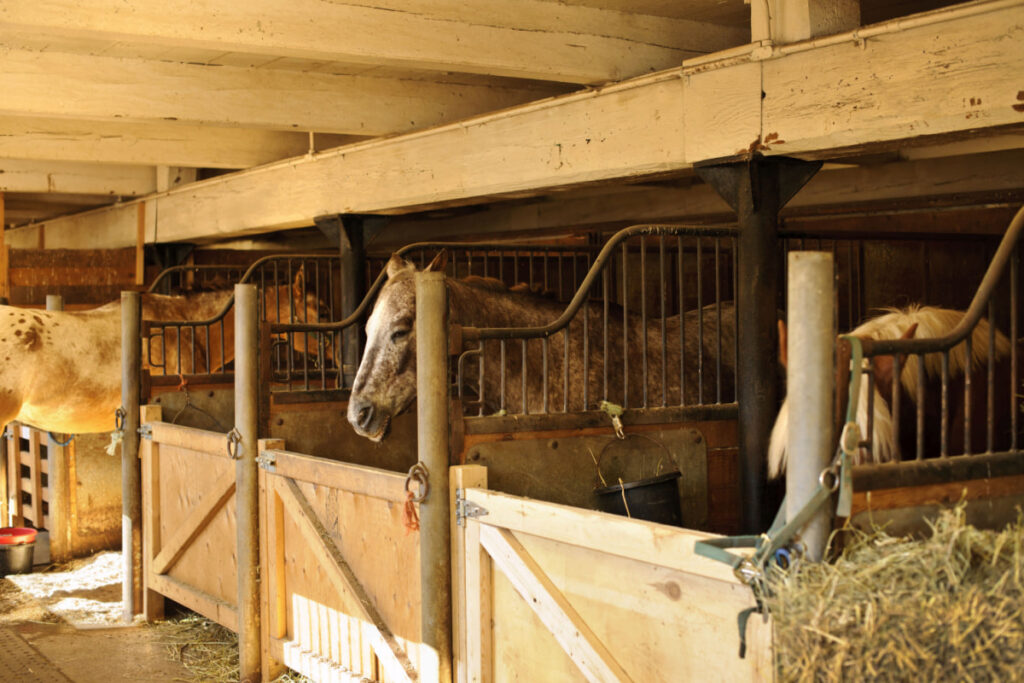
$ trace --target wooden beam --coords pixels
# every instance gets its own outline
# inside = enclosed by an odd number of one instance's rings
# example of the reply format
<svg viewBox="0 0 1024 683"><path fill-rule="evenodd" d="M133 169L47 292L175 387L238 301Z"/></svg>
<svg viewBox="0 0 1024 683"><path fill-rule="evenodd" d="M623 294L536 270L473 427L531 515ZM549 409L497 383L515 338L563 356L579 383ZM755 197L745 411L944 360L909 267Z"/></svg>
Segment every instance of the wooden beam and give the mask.
<svg viewBox="0 0 1024 683"><path fill-rule="evenodd" d="M0 116L0 158L175 166L237 169L250 167L304 154L309 151L309 135L305 132L287 132L185 124L176 122L136 123ZM315 152L358 141L360 137L317 133L314 139Z"/></svg>
<svg viewBox="0 0 1024 683"><path fill-rule="evenodd" d="M1001 1L959 6L830 38L771 49L756 48L726 59L696 61L672 70L599 89L576 93L412 134L356 144L317 156L275 164L194 184L153 198L159 220L158 241L215 240L274 229L307 226L314 216L335 213L405 213L430 207L459 205L607 181L630 181L686 171L696 162L754 153L836 157L835 147L896 151L923 134L952 138L1005 134L1008 127L1024 125L1024 103L1016 101L1015 74L1024 72L1024 5ZM55 232L87 228L90 233L116 235L122 242L103 246L126 246L120 207L47 223ZM866 40L871 59L866 65L855 40ZM763 78L750 77L751 59L756 59ZM722 135L709 112L722 112ZM951 74L950 88L936 88L945 73Z"/></svg>
<svg viewBox="0 0 1024 683"><path fill-rule="evenodd" d="M684 19L659 17L534 0L518 0L513 10L502 0L476 0L472 3L377 0L373 2L323 2L316 0L254 0L243 5L181 0L135 2L129 12L116 0L97 0L86 6L59 0L11 0L0 7L0 30L35 32L77 40L103 40L121 44L134 42L179 49L183 47L278 57L378 65L408 69L467 72L576 83L598 83L619 80L679 64L685 57L718 50L747 42L746 28Z"/></svg>
<svg viewBox="0 0 1024 683"><path fill-rule="evenodd" d="M762 0L751 3L751 16L752 38L754 42L769 39L779 44L796 42L820 36L833 34L854 29L860 26L860 0Z"/></svg>
<svg viewBox="0 0 1024 683"><path fill-rule="evenodd" d="M75 162L45 162L10 159L0 159L0 190L10 192L21 192L44 193L49 192L138 196L155 191L155 175L152 168L143 166L95 164Z"/></svg>
<svg viewBox="0 0 1024 683"><path fill-rule="evenodd" d="M563 649L589 681L623 682L632 680L605 645L593 632L543 570L511 532L485 524L480 524L480 542L490 555L496 567L507 577L520 595L558 642Z"/></svg>
<svg viewBox="0 0 1024 683"><path fill-rule="evenodd" d="M390 134L423 128L519 104L564 91L560 86L483 86L321 73L184 63L37 51L0 48L0 90L6 94L0 104L0 115L87 118L103 121L156 122L177 121L192 124L228 125L289 131L300 130L369 136Z"/></svg>

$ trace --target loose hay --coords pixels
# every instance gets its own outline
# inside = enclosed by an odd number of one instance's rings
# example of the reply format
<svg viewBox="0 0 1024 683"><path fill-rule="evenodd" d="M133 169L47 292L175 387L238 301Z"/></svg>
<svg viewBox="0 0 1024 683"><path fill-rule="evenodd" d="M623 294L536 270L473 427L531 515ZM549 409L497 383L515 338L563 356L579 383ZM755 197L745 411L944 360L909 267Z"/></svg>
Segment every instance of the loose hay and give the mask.
<svg viewBox="0 0 1024 683"><path fill-rule="evenodd" d="M194 614L177 619L155 623L149 626L158 631L161 640L165 643L169 656L183 665L193 676L194 680L206 683L231 683L238 680L238 639L235 633L211 620ZM309 679L293 673L287 673L276 679L274 683L310 683Z"/></svg>
<svg viewBox="0 0 1024 683"><path fill-rule="evenodd" d="M933 535L926 540L895 538L880 531L871 534L857 533L836 563L802 563L791 573L781 573L772 579L773 596L767 602L774 621L776 661L781 681L922 680L1021 681L1024 677L1024 517L1002 532L984 531L965 524L963 506L943 512L932 526Z"/></svg>

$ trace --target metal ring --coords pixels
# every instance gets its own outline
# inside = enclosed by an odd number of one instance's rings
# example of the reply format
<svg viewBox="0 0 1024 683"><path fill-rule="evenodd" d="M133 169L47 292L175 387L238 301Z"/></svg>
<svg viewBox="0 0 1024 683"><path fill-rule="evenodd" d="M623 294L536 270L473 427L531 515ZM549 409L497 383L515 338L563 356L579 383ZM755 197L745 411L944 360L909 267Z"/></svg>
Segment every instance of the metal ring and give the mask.
<svg viewBox="0 0 1024 683"><path fill-rule="evenodd" d="M123 431L124 427L124 421L126 417L126 411L123 406L116 409L115 414L115 431Z"/></svg>
<svg viewBox="0 0 1024 683"><path fill-rule="evenodd" d="M427 496L429 492L429 472L422 462L416 462L410 469L406 478L404 486L406 492L413 494L411 500L417 503L422 502ZM410 490L409 486L412 481L418 483L418 492L414 493Z"/></svg>
<svg viewBox="0 0 1024 683"><path fill-rule="evenodd" d="M242 440L242 436L237 428L233 428L227 435L227 453L231 459L236 460L241 458L239 446Z"/></svg>
<svg viewBox="0 0 1024 683"><path fill-rule="evenodd" d="M838 491L840 481L838 473L834 468L829 467L823 470L820 474L818 480L820 485L824 488L832 492ZM831 484L826 484L826 479L831 475Z"/></svg>

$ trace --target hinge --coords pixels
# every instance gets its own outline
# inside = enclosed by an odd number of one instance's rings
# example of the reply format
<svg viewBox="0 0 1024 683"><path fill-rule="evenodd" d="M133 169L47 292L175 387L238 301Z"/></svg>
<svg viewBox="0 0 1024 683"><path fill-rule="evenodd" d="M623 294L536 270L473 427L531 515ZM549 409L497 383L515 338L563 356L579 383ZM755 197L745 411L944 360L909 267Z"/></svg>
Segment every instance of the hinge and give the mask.
<svg viewBox="0 0 1024 683"><path fill-rule="evenodd" d="M469 518L477 518L489 514L487 510L481 506L465 498L464 489L456 489L456 518L457 526L463 526L464 519Z"/></svg>
<svg viewBox="0 0 1024 683"><path fill-rule="evenodd" d="M263 469L270 472L274 472L276 465L276 457L272 451L262 451L256 458L257 465Z"/></svg>
<svg viewBox="0 0 1024 683"><path fill-rule="evenodd" d="M147 439L152 440L153 436L152 427L150 424L144 424L139 427L137 431L141 437Z"/></svg>

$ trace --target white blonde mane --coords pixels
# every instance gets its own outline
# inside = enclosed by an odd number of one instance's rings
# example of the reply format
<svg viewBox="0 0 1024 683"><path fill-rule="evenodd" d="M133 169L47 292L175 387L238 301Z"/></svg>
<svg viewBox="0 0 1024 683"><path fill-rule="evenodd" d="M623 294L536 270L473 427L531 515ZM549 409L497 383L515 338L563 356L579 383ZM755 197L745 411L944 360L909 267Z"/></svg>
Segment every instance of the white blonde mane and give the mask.
<svg viewBox="0 0 1024 683"><path fill-rule="evenodd" d="M888 309L886 313L870 320L855 328L850 334L863 338L880 339L899 339L913 324L918 324L913 338L932 338L946 335L961 321L965 312L928 306L913 305L905 309ZM887 397L883 398L876 385L874 390L873 409L874 416L870 460L877 463L893 461L896 453L893 421ZM788 401L784 401L772 431L768 453L770 478L776 478L784 471L786 463L786 445L788 426ZM988 361L989 322L982 317L972 332L971 368L977 368ZM910 357L902 366L900 376L901 389L914 398L919 386L918 360ZM964 374L967 365L966 342L961 342L950 351L949 370L950 378ZM862 381L857 412L857 422L862 434L867 434L868 382ZM929 377L941 374L941 353L933 353L925 355L925 371ZM1010 342L1006 336L997 331L995 335L995 359L1001 359L1010 353ZM861 464L869 460L867 449L860 449L854 463Z"/></svg>

